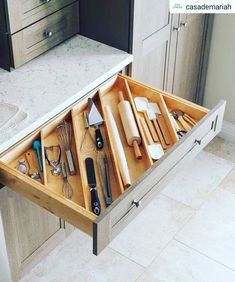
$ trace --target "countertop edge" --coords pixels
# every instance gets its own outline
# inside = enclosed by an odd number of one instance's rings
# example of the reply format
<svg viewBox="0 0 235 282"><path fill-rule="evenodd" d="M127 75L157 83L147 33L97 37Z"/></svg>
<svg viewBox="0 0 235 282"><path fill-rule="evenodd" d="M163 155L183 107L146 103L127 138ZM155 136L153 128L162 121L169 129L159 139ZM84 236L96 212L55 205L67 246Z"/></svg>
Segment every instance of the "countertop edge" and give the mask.
<svg viewBox="0 0 235 282"><path fill-rule="evenodd" d="M7 150L12 146L31 133L39 127L55 116L84 96L88 93L96 88L104 82L116 74L131 63L133 62L133 55L129 55L128 57L104 74L82 89L77 93L66 100L57 107L52 110L42 117L35 122L28 126L13 137L8 140L0 145L0 154Z"/></svg>

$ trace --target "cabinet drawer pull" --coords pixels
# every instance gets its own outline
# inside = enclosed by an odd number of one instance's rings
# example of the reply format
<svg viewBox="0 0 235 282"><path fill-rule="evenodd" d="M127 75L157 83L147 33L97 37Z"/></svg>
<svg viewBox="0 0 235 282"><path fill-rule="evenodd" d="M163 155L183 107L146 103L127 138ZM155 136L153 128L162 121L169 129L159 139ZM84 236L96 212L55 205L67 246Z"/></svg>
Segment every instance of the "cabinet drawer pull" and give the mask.
<svg viewBox="0 0 235 282"><path fill-rule="evenodd" d="M45 4L50 2L52 0L41 0L42 3Z"/></svg>
<svg viewBox="0 0 235 282"><path fill-rule="evenodd" d="M132 204L136 206L137 208L141 207L142 203L140 199L139 201L137 200L133 200Z"/></svg>
<svg viewBox="0 0 235 282"><path fill-rule="evenodd" d="M179 27L173 27L173 30L179 32L181 29L180 25Z"/></svg>
<svg viewBox="0 0 235 282"><path fill-rule="evenodd" d="M188 25L188 23L186 22L182 22L184 23L180 23L180 26L184 27L185 29Z"/></svg>
<svg viewBox="0 0 235 282"><path fill-rule="evenodd" d="M43 34L45 38L50 38L55 34L51 31L45 31Z"/></svg>

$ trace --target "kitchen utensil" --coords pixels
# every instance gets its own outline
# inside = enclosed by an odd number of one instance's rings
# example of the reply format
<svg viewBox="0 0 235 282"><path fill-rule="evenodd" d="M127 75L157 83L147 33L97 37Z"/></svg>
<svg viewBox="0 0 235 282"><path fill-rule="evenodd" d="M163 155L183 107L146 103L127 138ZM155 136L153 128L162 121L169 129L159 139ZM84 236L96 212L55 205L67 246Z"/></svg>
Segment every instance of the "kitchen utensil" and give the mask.
<svg viewBox="0 0 235 282"><path fill-rule="evenodd" d="M16 167L20 172L24 174L28 174L28 170L29 170L25 159L20 159L19 158L18 163Z"/></svg>
<svg viewBox="0 0 235 282"><path fill-rule="evenodd" d="M161 129L160 130L164 139L166 145L171 145L171 139L170 134L169 132L163 116L159 108L157 103L152 103L152 102L148 104L150 110L151 109L153 111L156 117L157 122L159 126L157 127Z"/></svg>
<svg viewBox="0 0 235 282"><path fill-rule="evenodd" d="M111 188L110 177L110 173L108 160L107 156L102 154L102 157L98 152L97 157L97 164L99 172L102 188L106 205L107 208L112 202Z"/></svg>
<svg viewBox="0 0 235 282"><path fill-rule="evenodd" d="M185 121L189 123L191 126L195 126L197 124L196 120L191 117L191 116L186 113L184 113L183 117Z"/></svg>
<svg viewBox="0 0 235 282"><path fill-rule="evenodd" d="M36 140L34 141L33 142L33 149L36 151L38 163L40 171L43 172L42 158L41 155L42 157L41 148L41 142L40 140Z"/></svg>
<svg viewBox="0 0 235 282"><path fill-rule="evenodd" d="M134 147L134 152L137 159L141 159L142 155L139 146L141 143L141 139L136 123L135 118L130 105L129 101L125 100L122 91L119 92L119 97L120 103L118 104L118 108L122 123L126 138L128 145Z"/></svg>
<svg viewBox="0 0 235 282"><path fill-rule="evenodd" d="M75 167L73 155L71 150L72 136L72 130L71 123L67 122L64 120L57 126L56 130L58 138L60 142L64 147L68 164L70 175L75 175L76 173L76 169Z"/></svg>
<svg viewBox="0 0 235 282"><path fill-rule="evenodd" d="M25 155L27 161L29 166L29 172L28 170L29 175L32 179L40 181L40 174L38 169L36 165L35 166L36 158L37 158L34 150L28 150Z"/></svg>
<svg viewBox="0 0 235 282"><path fill-rule="evenodd" d="M55 146L44 147L45 155L45 157L49 165L52 167L51 172L52 175L56 175L56 176L61 174L60 160L61 158L61 149L60 145L53 145Z"/></svg>
<svg viewBox="0 0 235 282"><path fill-rule="evenodd" d="M150 119L149 120L148 111L148 99L144 97L135 97L134 99L137 111L143 113L147 124L153 138L154 142L159 142L159 139L156 133L153 125Z"/></svg>
<svg viewBox="0 0 235 282"><path fill-rule="evenodd" d="M174 118L179 121L182 126L186 132L190 131L191 129L191 128L184 119L183 116L184 113L181 111L177 109L173 110L171 112Z"/></svg>
<svg viewBox="0 0 235 282"><path fill-rule="evenodd" d="M157 160L161 158L164 154L164 151L160 143L154 143L154 142L150 133L148 127L144 118L142 117L140 117L140 122L146 137L148 144L148 150L149 154L153 160Z"/></svg>
<svg viewBox="0 0 235 282"><path fill-rule="evenodd" d="M172 122L172 124L174 128L175 132L176 132L179 139L183 138L184 136L187 132L183 130L181 130L181 129L173 116L171 112L170 114L170 118Z"/></svg>
<svg viewBox="0 0 235 282"><path fill-rule="evenodd" d="M106 204L107 206L111 205L112 201L111 183L110 178L110 174L109 163L107 155L105 155L103 161L104 159L105 173L106 179L106 183L107 199Z"/></svg>
<svg viewBox="0 0 235 282"><path fill-rule="evenodd" d="M96 179L94 167L94 163L92 158L86 158L85 161L87 177L88 186L90 187L91 197L91 207L94 214L99 215L101 211L101 207L98 195L96 184Z"/></svg>
<svg viewBox="0 0 235 282"><path fill-rule="evenodd" d="M109 125L111 137L111 142L114 148L115 153L116 153L118 169L119 169L123 183L126 188L130 186L131 185L131 181L129 173L129 171L125 154L123 147L118 130L117 126L115 121L111 110L110 107L106 106L105 109L107 115L107 119L106 121Z"/></svg>
<svg viewBox="0 0 235 282"><path fill-rule="evenodd" d="M89 134L90 137L93 143L94 142L95 144L94 140L91 135L89 128L88 113L89 112L85 111L83 113L83 119L84 123L85 131L81 144L80 149L82 151L84 143L86 139L87 134Z"/></svg>
<svg viewBox="0 0 235 282"><path fill-rule="evenodd" d="M165 141L161 130L157 121L156 116L154 112L150 107L148 110L148 116L151 121L153 121L154 126L159 138L159 142L160 142L163 148L163 149L167 149L168 147L168 146Z"/></svg>
<svg viewBox="0 0 235 282"><path fill-rule="evenodd" d="M71 199L73 195L73 191L72 187L68 181L68 177L67 173L66 164L63 162L61 162L61 169L63 177L63 182L62 191L65 197L69 199Z"/></svg>
<svg viewBox="0 0 235 282"><path fill-rule="evenodd" d="M104 145L103 138L99 127L104 121L98 110L93 101L91 98L88 98L88 112L89 112L88 116L89 126L91 126L95 128L95 136L96 146L98 150L102 149Z"/></svg>

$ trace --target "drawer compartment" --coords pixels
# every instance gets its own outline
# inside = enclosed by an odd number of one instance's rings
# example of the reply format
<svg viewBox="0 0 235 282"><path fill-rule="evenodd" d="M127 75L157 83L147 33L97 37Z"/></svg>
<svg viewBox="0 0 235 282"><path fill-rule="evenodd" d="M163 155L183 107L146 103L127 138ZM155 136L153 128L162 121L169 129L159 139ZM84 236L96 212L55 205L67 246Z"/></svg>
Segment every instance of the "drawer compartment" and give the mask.
<svg viewBox="0 0 235 282"><path fill-rule="evenodd" d="M221 129L225 105L225 101L218 104L216 108L211 111L170 94L156 90L131 79L126 76L119 75L101 87L97 93L89 93L105 122L99 125L104 142L103 150L97 150L94 140L96 128L90 128L86 130L84 120L84 112L88 111L87 99L82 99L33 133L0 156L0 182L16 191L37 204L79 228L93 237L93 253L97 255L103 250L148 203L168 182L175 173L202 150L216 135ZM62 152L60 161L66 163L67 171L69 171L64 147L58 136L56 129L64 120L72 126L71 136L72 142L71 150L76 171L76 175L68 175L68 182L72 185L73 193L72 198L66 198L62 190L63 182L62 175L52 175L53 166L48 160L58 160L57 144L61 146ZM160 143L169 143L162 150L163 156L158 159L153 158L149 140L141 120L147 119L145 112L137 112L136 97L147 98L149 102L156 103L161 112L155 117L163 135L167 129L168 142L159 139ZM122 98L128 101L134 116L133 122L136 123L141 141L138 146L142 159L137 159L134 149L126 138L125 131L117 106ZM90 188L94 189L87 177L86 162L87 157L93 159L97 191L101 209L101 215L95 214L92 209ZM176 109L182 111L196 123L182 136L177 133L175 124L169 112ZM31 148L34 140L41 140L41 154L43 170L40 174L40 182L28 176L33 174L26 153L30 152L34 157L34 170L39 171L36 154ZM113 203L107 206L104 189L108 183L103 181L103 174L107 182L107 175L102 173L100 162L103 163L104 157L108 163ZM126 161L130 187L126 185L125 178L120 163L122 152L115 144L120 139ZM19 170L19 164L26 163L26 174ZM183 124L177 121L178 128L182 131ZM115 135L114 127L117 128L117 135ZM44 151L48 151L47 159ZM110 110L113 118L110 118ZM155 122L151 120L153 127ZM54 149L50 150L51 145Z"/></svg>
<svg viewBox="0 0 235 282"><path fill-rule="evenodd" d="M11 36L12 49L13 53L13 63L15 68L21 65L34 58L51 48L77 33L78 33L79 29L78 6L78 2L76 2L55 13L23 30Z"/></svg>
<svg viewBox="0 0 235 282"><path fill-rule="evenodd" d="M76 1L73 0L62 0L64 1L58 0L8 0L7 3L10 27L10 33L12 34L24 28L45 17Z"/></svg>

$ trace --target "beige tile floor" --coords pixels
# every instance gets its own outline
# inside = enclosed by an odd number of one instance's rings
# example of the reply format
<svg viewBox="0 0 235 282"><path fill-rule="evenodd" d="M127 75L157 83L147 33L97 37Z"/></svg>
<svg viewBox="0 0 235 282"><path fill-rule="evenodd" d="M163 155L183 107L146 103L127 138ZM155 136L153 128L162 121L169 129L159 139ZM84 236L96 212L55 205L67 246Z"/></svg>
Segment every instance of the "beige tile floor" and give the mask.
<svg viewBox="0 0 235 282"><path fill-rule="evenodd" d="M43 281L48 282L64 282L76 281L80 282L133 281L198 282L224 282L235 281L235 143L229 142L217 137L191 164L181 175L176 177L128 227L120 234L100 256L96 257L91 254L92 242L90 238L78 230L75 231L20 281L25 282Z"/></svg>

